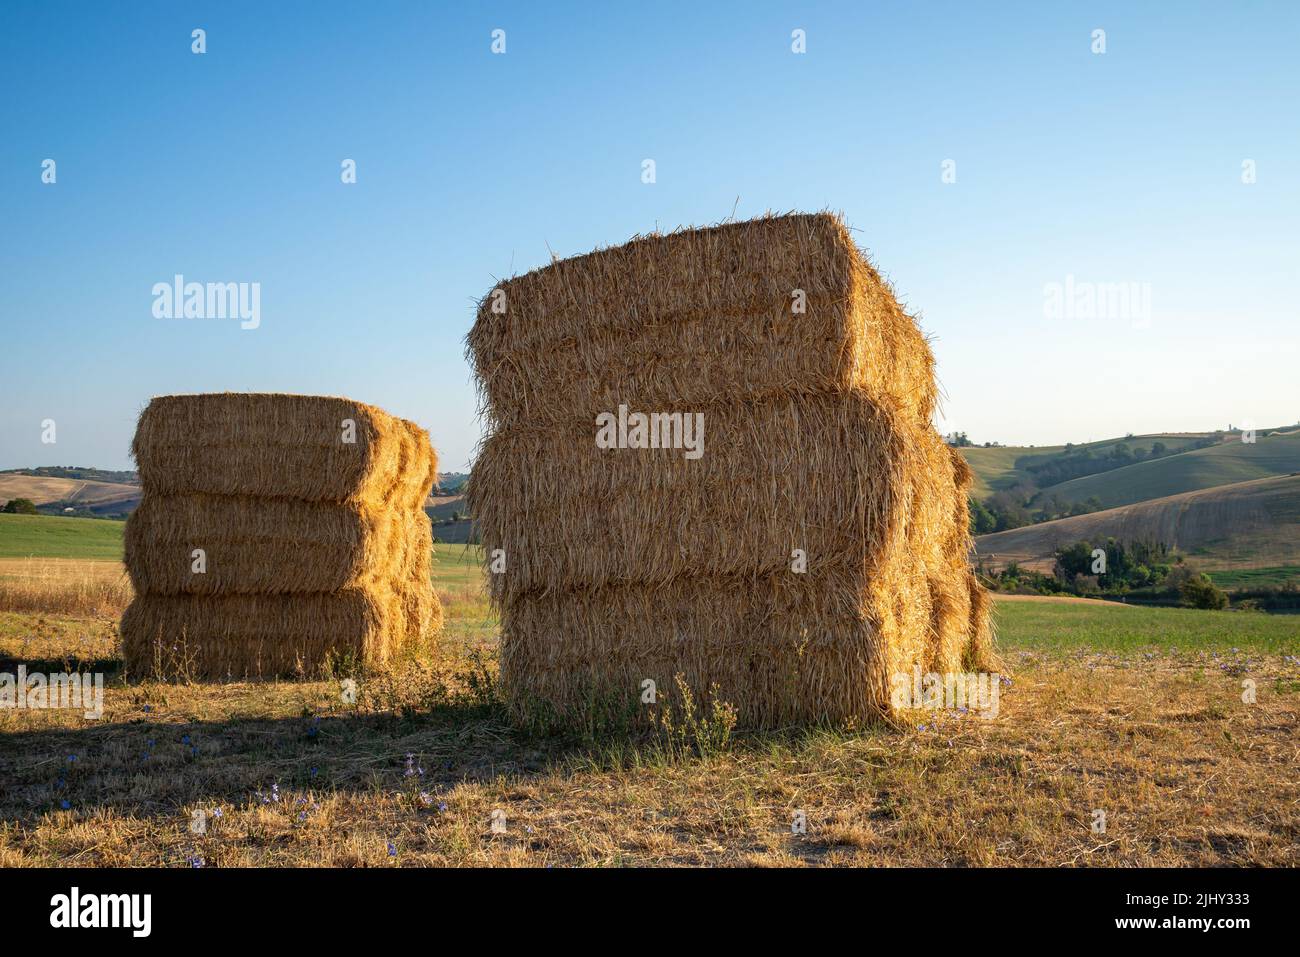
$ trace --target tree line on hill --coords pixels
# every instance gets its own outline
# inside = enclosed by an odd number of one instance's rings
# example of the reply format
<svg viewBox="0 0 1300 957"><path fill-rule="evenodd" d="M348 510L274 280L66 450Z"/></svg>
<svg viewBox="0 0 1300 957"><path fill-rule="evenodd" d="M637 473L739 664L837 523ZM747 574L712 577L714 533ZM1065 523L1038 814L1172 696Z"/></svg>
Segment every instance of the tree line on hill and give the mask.
<svg viewBox="0 0 1300 957"><path fill-rule="evenodd" d="M990 448L994 448L1001 447L1001 443L987 441L980 445L970 440L966 432L952 432L942 438L948 445L959 448L973 448L977 447Z"/></svg>
<svg viewBox="0 0 1300 957"><path fill-rule="evenodd" d="M80 481L91 481L115 484L140 485L138 472L127 470L109 470L90 467L66 466L44 466L33 468L23 468L0 471L0 475L21 475L35 477L72 479Z"/></svg>
<svg viewBox="0 0 1300 957"><path fill-rule="evenodd" d="M1095 452L1089 447L1077 448L1067 443L1064 453L1045 462L1028 465L1024 469L1034 477L1034 482L1041 490L1073 479L1104 472L1145 461L1216 445L1220 440L1216 437L1205 437L1179 449L1170 450L1163 442L1154 441L1148 449L1141 446L1132 447L1125 441L1115 443L1109 450Z"/></svg>
<svg viewBox="0 0 1300 957"><path fill-rule="evenodd" d="M126 511L107 513L98 513L79 503L63 501L38 505L28 498L18 497L5 502L0 508L0 514L44 515L102 520L123 520L129 515Z"/></svg>
<svg viewBox="0 0 1300 957"><path fill-rule="evenodd" d="M979 558L976 570L982 582L992 590L1020 594L1067 595L1086 597L1121 597L1154 604L1170 604L1203 609L1287 609L1300 607L1300 590L1291 585L1234 594L1232 598L1208 577L1186 565L1182 555L1160 542L1124 542L1108 537L1104 543L1081 541L1055 549L1053 571L1048 574L1020 567L1015 561L998 570L989 570Z"/></svg>
<svg viewBox="0 0 1300 957"><path fill-rule="evenodd" d="M1082 502L1065 502L1054 496L1036 506L1032 502L1037 490L1032 487L1018 486L1010 490L996 493L982 502L968 497L971 533L977 535L990 534L1062 518L1092 513L1103 509L1101 501L1094 495Z"/></svg>

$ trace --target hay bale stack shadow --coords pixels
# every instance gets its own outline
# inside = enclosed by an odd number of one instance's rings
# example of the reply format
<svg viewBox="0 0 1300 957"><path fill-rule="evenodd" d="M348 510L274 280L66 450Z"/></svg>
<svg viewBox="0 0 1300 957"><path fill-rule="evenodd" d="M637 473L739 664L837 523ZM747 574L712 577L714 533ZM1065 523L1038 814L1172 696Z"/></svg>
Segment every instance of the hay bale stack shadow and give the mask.
<svg viewBox="0 0 1300 957"><path fill-rule="evenodd" d="M226 393L156 397L141 414L132 448L144 488L141 504L126 522L124 559L137 595L120 623L123 652L129 674L165 678L232 678L318 675L333 661L375 665L407 651L429 649L443 618L431 581L432 534L423 504L436 478L436 456L424 429L372 406L342 398L275 394Z"/></svg>
<svg viewBox="0 0 1300 957"><path fill-rule="evenodd" d="M583 722L592 702L611 695L635 709L647 678L663 693L681 676L699 701L714 688L749 727L801 722L859 723L896 716L890 693L895 674L986 668L993 660L987 601L966 568L970 541L962 469L930 424L938 395L931 349L922 333L834 215L784 215L654 236L562 261L501 283L482 300L467 342L488 429L475 461L468 502L482 533L491 596L502 622L501 679L508 701L522 719L539 706L551 715ZM688 449L693 421L701 431Z"/></svg>

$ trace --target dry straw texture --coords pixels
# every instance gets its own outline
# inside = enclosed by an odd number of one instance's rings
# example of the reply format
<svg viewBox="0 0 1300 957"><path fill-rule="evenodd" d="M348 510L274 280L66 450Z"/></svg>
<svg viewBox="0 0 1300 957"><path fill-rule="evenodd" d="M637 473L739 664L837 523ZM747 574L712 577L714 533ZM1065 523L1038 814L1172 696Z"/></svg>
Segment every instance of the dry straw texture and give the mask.
<svg viewBox="0 0 1300 957"><path fill-rule="evenodd" d="M122 618L122 638L127 665L134 673L214 678L305 674L319 671L332 655L374 664L427 641L441 625L441 609L431 586L431 529L422 507L436 475L436 458L423 429L373 407L347 399L291 395L231 394L156 397L143 412L133 447L146 493L126 528L126 563L138 596ZM195 549L202 549L204 570L195 572Z"/></svg>
<svg viewBox="0 0 1300 957"><path fill-rule="evenodd" d="M769 217L743 223L650 236L557 263L503 283L483 300L468 341L488 417L503 425L583 420L624 403L635 409L697 408L738 399L853 391L907 411L928 424L937 401L931 349L914 321L904 312L886 283L858 252L846 227L836 216L822 214ZM797 289L803 293L806 312L793 312Z"/></svg>
<svg viewBox="0 0 1300 957"><path fill-rule="evenodd" d="M921 467L911 425L857 395L822 395L718 406L705 412L705 454L688 461L680 449L600 450L589 435L576 439L562 427L503 430L486 439L475 462L470 504L486 543L507 543L510 572L488 578L493 591L501 596L602 584L663 583L705 571L720 577L788 573L794 548L806 552L809 568L858 567L900 545L908 523L939 521L944 504L918 495L911 478ZM538 466L550 458L557 468Z"/></svg>
<svg viewBox="0 0 1300 957"><path fill-rule="evenodd" d="M928 672L986 667L993 659L986 600L966 569L970 544L964 489L971 474L929 425L937 392L929 346L835 216L787 216L652 237L555 264L498 286L503 296L487 295L469 340L491 428L475 464L469 499L487 550L505 549L506 571L489 577L503 625L502 679L515 706L575 714L602 695L633 697L646 677L666 689L680 672L698 695L714 684L749 725L808 720L855 721L890 715L890 677L918 665ZM681 449L600 449L595 443L595 416L622 405L634 411L704 413L703 457L688 460ZM807 312L792 311L794 289L806 293Z"/></svg>
<svg viewBox="0 0 1300 957"><path fill-rule="evenodd" d="M136 589L143 593L194 594L327 592L392 578L407 579L416 556L413 525L429 525L423 511L381 509L349 503L304 502L295 500L205 495L148 495L129 519L125 539L125 561ZM192 571L192 553L195 548L205 551L207 570L200 575Z"/></svg>
<svg viewBox="0 0 1300 957"><path fill-rule="evenodd" d="M138 596L124 614L121 627L124 655L129 673L206 679L318 675L332 658L341 661L382 661L428 639L423 621L408 620L406 596L390 588L368 587L322 594L198 596Z"/></svg>
<svg viewBox="0 0 1300 957"><path fill-rule="evenodd" d="M161 494L201 493L291 498L309 501L359 501L400 506L422 502L434 480L436 462L425 431L376 407L344 398L258 393L218 393L156 397L141 414L132 448L145 490ZM344 441L346 422L354 423L354 442Z"/></svg>
<svg viewBox="0 0 1300 957"><path fill-rule="evenodd" d="M505 604L501 667L520 706L544 703L564 712L606 694L637 692L647 677L666 693L679 673L698 691L715 683L746 725L760 726L820 718L874 717L888 698L890 674L907 669L918 648L907 648L905 639L916 634L919 592L904 581L868 592L874 580L862 575L829 572L764 576L754 580L684 579L667 586L609 586L532 596Z"/></svg>

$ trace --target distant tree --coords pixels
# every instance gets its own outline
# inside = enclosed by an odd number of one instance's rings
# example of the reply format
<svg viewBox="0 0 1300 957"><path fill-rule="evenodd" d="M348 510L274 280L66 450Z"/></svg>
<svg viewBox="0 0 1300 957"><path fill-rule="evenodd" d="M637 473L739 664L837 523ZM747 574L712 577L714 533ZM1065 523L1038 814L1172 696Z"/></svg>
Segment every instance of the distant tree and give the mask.
<svg viewBox="0 0 1300 957"><path fill-rule="evenodd" d="M34 515L39 514L35 504L32 500L25 498L15 498L8 501L2 510L5 513Z"/></svg>
<svg viewBox="0 0 1300 957"><path fill-rule="evenodd" d="M1150 453L1153 458L1165 455L1167 452L1167 448L1164 443L1157 441L1152 444Z"/></svg>
<svg viewBox="0 0 1300 957"><path fill-rule="evenodd" d="M985 505L973 499L968 499L968 505L970 516L970 530L972 534L977 535L987 534L997 530L997 519Z"/></svg>
<svg viewBox="0 0 1300 957"><path fill-rule="evenodd" d="M1080 595L1095 595L1100 593L1099 580L1098 576L1080 573L1075 575L1071 583L1073 587L1074 592Z"/></svg>
<svg viewBox="0 0 1300 957"><path fill-rule="evenodd" d="M1175 563L1169 570L1163 582L1166 589L1181 593L1182 588L1188 581L1198 576L1187 565L1183 564L1181 556L1175 556Z"/></svg>
<svg viewBox="0 0 1300 957"><path fill-rule="evenodd" d="M1220 589L1204 574L1188 578L1180 587L1180 604L1187 607L1216 610L1226 608L1228 604L1228 595Z"/></svg>
<svg viewBox="0 0 1300 957"><path fill-rule="evenodd" d="M1018 487L1010 490L1000 491L988 499L984 504L995 520L995 527L993 531L1003 531L1023 527L1032 523L1031 515L1024 505L1026 495L1023 487Z"/></svg>
<svg viewBox="0 0 1300 957"><path fill-rule="evenodd" d="M1084 540L1068 546L1059 547L1055 553L1054 573L1059 580L1067 584L1073 584L1078 578L1089 576L1094 559L1092 555L1092 545Z"/></svg>

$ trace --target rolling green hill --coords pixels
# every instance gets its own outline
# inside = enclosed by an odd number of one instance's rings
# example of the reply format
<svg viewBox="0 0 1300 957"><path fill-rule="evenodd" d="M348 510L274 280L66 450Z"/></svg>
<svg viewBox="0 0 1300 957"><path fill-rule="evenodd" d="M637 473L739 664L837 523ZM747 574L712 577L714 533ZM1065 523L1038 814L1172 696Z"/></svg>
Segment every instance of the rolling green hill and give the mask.
<svg viewBox="0 0 1300 957"><path fill-rule="evenodd" d="M1043 571L1050 571L1056 548L1084 540L1096 544L1110 537L1122 541L1159 541L1182 552L1195 567L1210 570L1268 570L1269 581L1300 580L1300 477L1287 475L1212 487L979 537L976 541L979 555L997 567L1011 561Z"/></svg>
<svg viewBox="0 0 1300 957"><path fill-rule="evenodd" d="M1071 480L1051 487L1040 494L1053 495L1066 502L1082 502L1095 495L1105 507L1110 508L1216 486L1300 472L1300 433L1259 435L1255 443L1246 443L1233 439L1215 446L1134 464L1110 471Z"/></svg>
<svg viewBox="0 0 1300 957"><path fill-rule="evenodd" d="M123 555L122 535L124 524L119 521L83 518L71 518L37 515L20 515L0 514L0 558L67 558L93 560L121 560Z"/></svg>
<svg viewBox="0 0 1300 957"><path fill-rule="evenodd" d="M976 476L971 493L977 500L983 500L993 493L1011 488L1019 484L1032 481L1033 476L1028 467L1044 464L1055 458L1065 457L1067 445L1035 447L969 447L960 449ZM1201 433L1153 434L1110 439L1076 444L1068 447L1069 452L1087 449L1097 453L1103 453L1119 443L1126 443L1132 448L1148 448L1157 441L1163 443L1170 452L1180 451L1216 433Z"/></svg>

